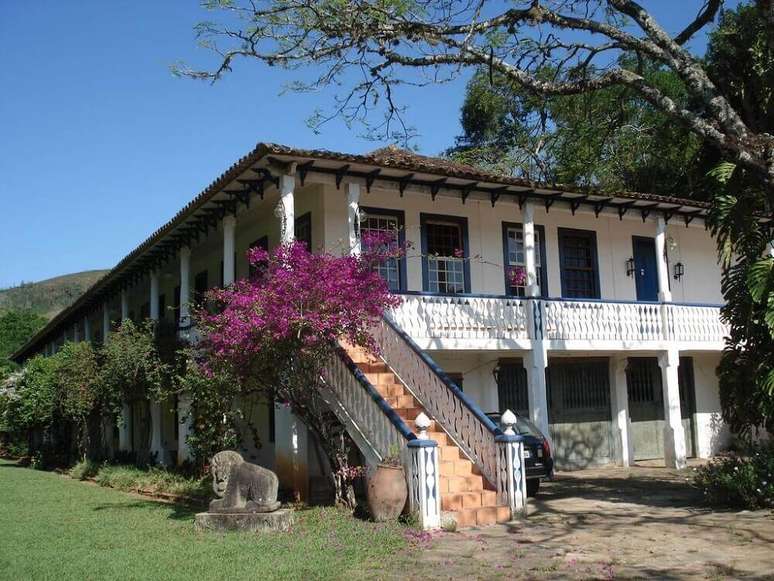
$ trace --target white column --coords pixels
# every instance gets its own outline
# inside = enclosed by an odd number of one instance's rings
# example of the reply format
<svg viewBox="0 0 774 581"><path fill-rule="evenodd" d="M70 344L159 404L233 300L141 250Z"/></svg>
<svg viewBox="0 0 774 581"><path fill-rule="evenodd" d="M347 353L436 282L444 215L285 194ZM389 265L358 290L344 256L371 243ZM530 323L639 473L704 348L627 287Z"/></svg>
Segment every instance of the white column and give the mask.
<svg viewBox="0 0 774 581"><path fill-rule="evenodd" d="M154 321L158 321L160 317L159 306L159 297L160 293L159 288L159 275L157 271L152 271L150 275L150 319Z"/></svg>
<svg viewBox="0 0 774 581"><path fill-rule="evenodd" d="M191 249L187 246L180 249L180 280L179 284L180 292L180 302L179 327L187 327L190 322L190 271Z"/></svg>
<svg viewBox="0 0 774 581"><path fill-rule="evenodd" d="M669 276L666 252L666 237L667 225L664 217L660 215L657 219L657 228L655 240L656 259L658 283L658 296L660 301L665 302L672 302L672 297L669 287Z"/></svg>
<svg viewBox="0 0 774 581"><path fill-rule="evenodd" d="M294 491L297 499L306 500L308 496L307 428L291 411L289 406L275 403L275 470L280 480L280 486Z"/></svg>
<svg viewBox="0 0 774 581"><path fill-rule="evenodd" d="M128 293L127 289L122 289L120 294L121 310L121 321L126 321L129 317L129 300Z"/></svg>
<svg viewBox="0 0 774 581"><path fill-rule="evenodd" d="M119 428L119 450L124 451L131 451L131 410L129 402L122 402L121 422Z"/></svg>
<svg viewBox="0 0 774 581"><path fill-rule="evenodd" d="M88 314L84 319L84 340L91 343L92 339L91 324Z"/></svg>
<svg viewBox="0 0 774 581"><path fill-rule="evenodd" d="M548 364L547 352L542 341L533 341L533 347L524 359L524 365L526 369L529 393L529 412L531 420L550 441L547 396L546 369Z"/></svg>
<svg viewBox="0 0 774 581"><path fill-rule="evenodd" d="M526 201L523 207L523 240L525 256L525 264L527 279L525 296L532 297L538 296L538 288L537 267L535 251L534 222L534 206L532 202Z"/></svg>
<svg viewBox="0 0 774 581"><path fill-rule="evenodd" d="M232 215L228 215L223 218L223 286L225 287L234 283L235 279L235 244L236 218Z"/></svg>
<svg viewBox="0 0 774 581"><path fill-rule="evenodd" d="M161 404L152 400L150 403L151 426L152 432L150 448L151 455L155 455L156 464L166 465L166 460L163 446L162 433L162 413Z"/></svg>
<svg viewBox="0 0 774 581"><path fill-rule="evenodd" d="M179 423L177 427L178 435L178 445L177 464L181 465L188 461L192 458L191 450L187 442L187 437L192 433L192 420L189 416L191 408L191 401L188 395L183 394L178 397L178 413Z"/></svg>
<svg viewBox="0 0 774 581"><path fill-rule="evenodd" d="M347 193L349 248L351 254L356 255L360 254L361 248L361 243L359 239L359 212L360 184L356 183L349 183Z"/></svg>
<svg viewBox="0 0 774 581"><path fill-rule="evenodd" d="M628 358L624 356L620 356L610 359L610 383L612 395L613 423L613 432L615 436L615 444L618 464L625 467L631 466L634 461L633 441L631 437L631 426L628 403L628 390L626 372Z"/></svg>
<svg viewBox="0 0 774 581"><path fill-rule="evenodd" d="M280 176L280 202L278 206L278 211L281 221L281 243L289 243L295 238L294 225L295 216L294 215L294 196L295 178L291 175Z"/></svg>
<svg viewBox="0 0 774 581"><path fill-rule="evenodd" d="M682 422L680 402L678 367L679 367L679 353L677 349L670 349L659 354L658 360L661 371L664 407L664 445L665 463L667 467L682 468L686 467L686 453L685 436Z"/></svg>
<svg viewBox="0 0 774 581"><path fill-rule="evenodd" d="M73 341L77 343L81 340L80 335L79 323L76 322L73 326Z"/></svg>
<svg viewBox="0 0 774 581"><path fill-rule="evenodd" d="M109 308L108 302L104 302L102 309L102 328L103 342L107 342L109 334L110 334L111 326Z"/></svg>

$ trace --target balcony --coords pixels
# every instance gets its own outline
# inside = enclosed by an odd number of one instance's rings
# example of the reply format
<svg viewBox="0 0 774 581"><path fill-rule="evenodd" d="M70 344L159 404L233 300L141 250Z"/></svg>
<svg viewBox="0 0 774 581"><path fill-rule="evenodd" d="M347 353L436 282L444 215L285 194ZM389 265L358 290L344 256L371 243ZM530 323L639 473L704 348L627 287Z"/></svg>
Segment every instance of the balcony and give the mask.
<svg viewBox="0 0 774 581"><path fill-rule="evenodd" d="M477 295L437 295L413 293L403 295L404 302L392 312L392 317L423 349L489 349L494 350L531 349L533 341L542 339L549 350L662 350L675 345L681 350L722 351L728 327L720 320L720 306L592 300L538 299Z"/></svg>

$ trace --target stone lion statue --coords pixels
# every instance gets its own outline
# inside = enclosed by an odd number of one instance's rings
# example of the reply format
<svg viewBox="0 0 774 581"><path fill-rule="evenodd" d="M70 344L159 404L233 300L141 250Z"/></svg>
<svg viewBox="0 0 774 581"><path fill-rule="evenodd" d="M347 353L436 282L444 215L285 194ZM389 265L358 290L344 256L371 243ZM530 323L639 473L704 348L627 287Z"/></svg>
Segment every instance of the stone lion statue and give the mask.
<svg viewBox="0 0 774 581"><path fill-rule="evenodd" d="M277 501L278 479L275 473L260 466L245 461L241 455L234 451L221 451L212 458L210 467L213 480L213 491L218 498L212 501L209 506L209 512L272 512L277 510L281 504Z"/></svg>

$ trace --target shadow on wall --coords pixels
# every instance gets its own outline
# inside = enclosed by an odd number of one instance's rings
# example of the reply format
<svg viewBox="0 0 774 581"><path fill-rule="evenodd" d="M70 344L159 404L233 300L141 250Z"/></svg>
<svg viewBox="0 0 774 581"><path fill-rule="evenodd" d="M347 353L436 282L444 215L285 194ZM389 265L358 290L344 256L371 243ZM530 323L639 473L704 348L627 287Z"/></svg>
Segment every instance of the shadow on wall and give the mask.
<svg viewBox="0 0 774 581"><path fill-rule="evenodd" d="M556 468L560 470L577 470L606 464L612 461L612 451L609 421L601 422L592 422L551 424L550 429Z"/></svg>

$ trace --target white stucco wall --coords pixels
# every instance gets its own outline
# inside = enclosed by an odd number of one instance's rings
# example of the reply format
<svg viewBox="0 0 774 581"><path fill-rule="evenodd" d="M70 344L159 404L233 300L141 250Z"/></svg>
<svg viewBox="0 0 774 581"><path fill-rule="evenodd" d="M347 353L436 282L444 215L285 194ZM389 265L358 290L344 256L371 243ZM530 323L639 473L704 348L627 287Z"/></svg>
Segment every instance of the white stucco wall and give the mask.
<svg viewBox="0 0 774 581"><path fill-rule="evenodd" d="M696 450L697 456L701 458L708 458L727 447L730 441L730 435L728 429L722 422L718 381L715 371L720 358L719 354L693 354L696 405L695 424Z"/></svg>
<svg viewBox="0 0 774 581"><path fill-rule="evenodd" d="M407 290L422 290L420 213L437 214L467 218L471 277L471 293L504 294L502 223L507 222L522 222L522 214L516 201L498 201L494 208L489 201L469 199L463 206L459 197L439 195L434 201L426 194L407 189L402 198L397 192L380 190L376 187L368 194L363 187L360 202L361 206L404 211L405 215L405 236L413 247L407 258ZM596 232L601 298L615 300L636 300L635 279L626 275L624 262L633 255L632 236L655 237L656 221L651 216L643 223L638 212L630 212L620 221L617 215L603 212L598 219L591 210L580 208L573 217L567 205L557 201L547 213L543 204L535 204L535 224L545 227L548 288L550 297L561 297L558 237L558 228L590 230ZM668 228L668 253L671 266L680 261L684 264L686 274L679 282L669 273L674 302L721 303L720 274L713 242L700 221L695 220L687 229L679 217L673 219ZM326 241L326 248L333 251L347 235L346 200L346 184L338 190L332 185L324 185Z"/></svg>

